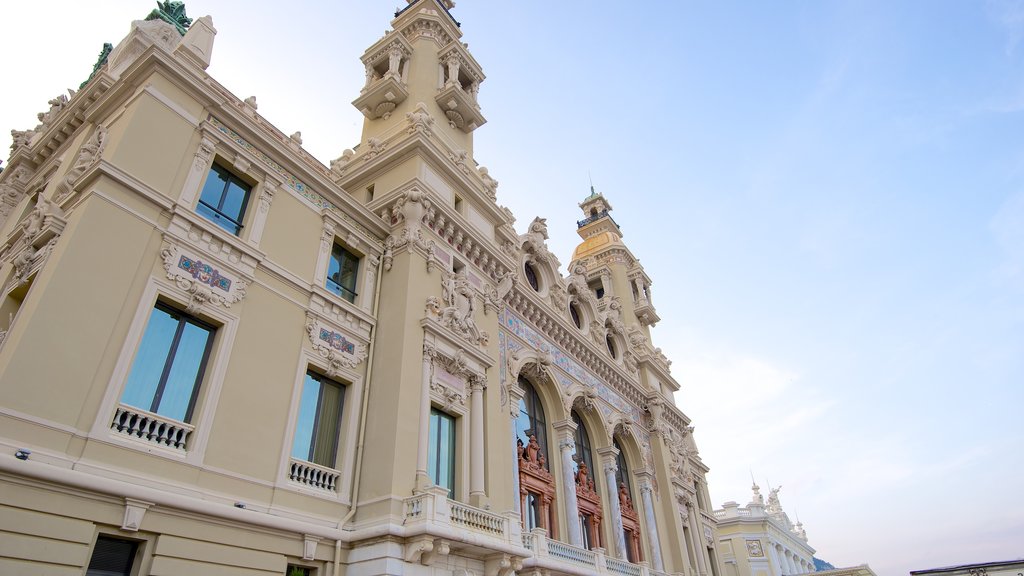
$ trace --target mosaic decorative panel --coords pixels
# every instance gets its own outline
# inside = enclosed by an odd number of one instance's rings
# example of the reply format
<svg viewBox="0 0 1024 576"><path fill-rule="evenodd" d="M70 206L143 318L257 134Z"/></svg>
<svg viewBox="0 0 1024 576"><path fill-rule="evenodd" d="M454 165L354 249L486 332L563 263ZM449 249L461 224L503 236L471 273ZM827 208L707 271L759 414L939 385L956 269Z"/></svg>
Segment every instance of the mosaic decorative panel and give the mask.
<svg viewBox="0 0 1024 576"><path fill-rule="evenodd" d="M319 333L319 339L327 343L332 348L350 354L355 354L356 347L355 344L347 340L343 334L321 327Z"/></svg>
<svg viewBox="0 0 1024 576"><path fill-rule="evenodd" d="M231 287L232 281L228 278L222 276L218 270L200 260L190 258L185 255L181 255L178 263L178 267L190 274L192 278L203 284L229 292Z"/></svg>

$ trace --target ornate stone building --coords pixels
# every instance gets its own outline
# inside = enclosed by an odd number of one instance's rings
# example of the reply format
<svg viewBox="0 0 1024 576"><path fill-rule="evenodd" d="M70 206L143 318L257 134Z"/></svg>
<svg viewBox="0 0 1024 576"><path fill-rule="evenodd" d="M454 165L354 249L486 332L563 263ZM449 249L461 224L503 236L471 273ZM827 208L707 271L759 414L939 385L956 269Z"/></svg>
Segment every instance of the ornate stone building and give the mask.
<svg viewBox="0 0 1024 576"><path fill-rule="evenodd" d="M816 576L876 576L868 565L834 569L817 570L814 555L816 550L809 545L807 535L800 521L793 523L782 507L778 495L780 488L770 489L767 505L758 485L754 483L752 487L752 498L746 507L740 507L735 501L726 502L722 509L713 511L718 523L716 533L725 576L787 576L814 572Z"/></svg>
<svg viewBox="0 0 1024 576"><path fill-rule="evenodd" d="M624 243L607 199L595 192L581 202L580 243L562 277L558 258L547 249L547 222L536 217L520 235L511 212L498 203L498 181L473 159L473 133L486 122L478 99L485 75L464 44L449 0L413 0L391 21L391 29L362 55L367 82L352 104L366 117L361 141L325 166L302 148L301 134L285 135L259 114L255 98L240 99L206 73L217 33L209 16L190 21L179 3L164 3L115 47L107 48L91 78L76 91L54 99L34 129L15 133L9 165L0 175L0 277L3 288L0 339L0 528L8 545L0 547L0 574L500 575L585 574L719 576L721 572L703 465L687 418L674 404L669 361L651 342L650 327L660 320L653 305L650 278Z"/></svg>

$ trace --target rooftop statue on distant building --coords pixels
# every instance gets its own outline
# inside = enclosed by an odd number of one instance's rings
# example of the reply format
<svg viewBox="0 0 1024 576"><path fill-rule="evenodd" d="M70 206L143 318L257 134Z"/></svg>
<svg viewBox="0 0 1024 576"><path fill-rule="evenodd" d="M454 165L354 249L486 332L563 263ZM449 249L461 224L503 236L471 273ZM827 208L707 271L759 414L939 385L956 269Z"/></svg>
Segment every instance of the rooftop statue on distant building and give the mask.
<svg viewBox="0 0 1024 576"><path fill-rule="evenodd" d="M755 483L752 484L752 490L753 494L751 504L755 504L760 506L764 506L764 498L760 491L760 487Z"/></svg>
<svg viewBox="0 0 1024 576"><path fill-rule="evenodd" d="M770 494L768 500L768 504L765 510L770 514L774 514L781 513L782 511L781 505L778 497L778 493L781 488L781 486L770 490Z"/></svg>
<svg viewBox="0 0 1024 576"><path fill-rule="evenodd" d="M159 19L174 25L180 34L184 36L189 27L192 23L192 19L186 16L186 10L184 2L171 0L166 2L157 1L158 8L154 9L145 19L147 21Z"/></svg>

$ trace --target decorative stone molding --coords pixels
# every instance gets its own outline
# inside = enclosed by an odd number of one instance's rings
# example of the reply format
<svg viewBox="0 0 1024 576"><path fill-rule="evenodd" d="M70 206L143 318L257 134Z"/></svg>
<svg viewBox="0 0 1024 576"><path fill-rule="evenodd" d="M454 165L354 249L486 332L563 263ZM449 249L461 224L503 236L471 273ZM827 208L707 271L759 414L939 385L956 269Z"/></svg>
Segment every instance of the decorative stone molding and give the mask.
<svg viewBox="0 0 1024 576"><path fill-rule="evenodd" d="M303 560L310 561L314 560L317 546L321 538L307 534L304 535L303 550Z"/></svg>
<svg viewBox="0 0 1024 576"><path fill-rule="evenodd" d="M383 140L374 137L370 137L366 142L368 149L363 156L363 161L368 161L380 155L387 147L387 142Z"/></svg>
<svg viewBox="0 0 1024 576"><path fill-rule="evenodd" d="M91 167L98 163L106 144L107 130L103 125L98 125L92 135L79 150L75 161L55 190L54 195L54 201L59 203L73 192L74 182Z"/></svg>
<svg viewBox="0 0 1024 576"><path fill-rule="evenodd" d="M554 256L549 252L545 242L548 238L548 230L546 224L546 219L537 216L531 223L526 233L519 236L520 246L522 251L532 256L534 261L547 262Z"/></svg>
<svg viewBox="0 0 1024 576"><path fill-rule="evenodd" d="M34 175L34 171L24 165L20 164L14 168L5 171L0 174L5 175L10 171L10 176L4 179L0 184L0 226L9 217L12 211L21 201L25 197L27 185Z"/></svg>
<svg viewBox="0 0 1024 576"><path fill-rule="evenodd" d="M161 255L167 279L172 281L190 298L186 308L189 313L196 314L205 303L220 307L229 308L246 297L247 281L220 269L208 260L204 263L204 257L191 252L174 243L165 235Z"/></svg>
<svg viewBox="0 0 1024 576"><path fill-rule="evenodd" d="M121 530L135 532L139 530L146 512L150 507L154 505L153 503L125 497L125 507Z"/></svg>
<svg viewBox="0 0 1024 576"><path fill-rule="evenodd" d="M500 310L503 305L504 301L515 285L518 277L515 272L509 271L499 276L497 285L493 286L488 286L484 291L484 312L486 314L493 310Z"/></svg>
<svg viewBox="0 0 1024 576"><path fill-rule="evenodd" d="M432 128L435 122L434 118L430 115L424 102L418 102L412 112L406 113L405 117L409 125L407 131L410 134L418 133L427 135L432 134Z"/></svg>
<svg viewBox="0 0 1024 576"><path fill-rule="evenodd" d="M489 336L486 331L481 331L476 325L474 317L476 306L476 292L469 282L465 270L454 273L444 272L442 283L442 298L432 297L428 298L426 306L427 313L437 316L442 324L455 333L467 339L474 344L484 347L488 344Z"/></svg>
<svg viewBox="0 0 1024 576"><path fill-rule="evenodd" d="M132 22L130 31L127 37L116 46L108 57L107 72L114 77L118 77L132 64L151 46L155 45L167 53L172 53L181 41L182 37L175 26L160 19L152 20L137 20Z"/></svg>
<svg viewBox="0 0 1024 576"><path fill-rule="evenodd" d="M479 174L484 186L484 193L492 200L496 200L496 191L499 185L499 182L489 175L489 170L485 167L481 166L478 170Z"/></svg>
<svg viewBox="0 0 1024 576"><path fill-rule="evenodd" d="M485 576L512 576L524 567L522 558L503 553L489 557L485 561Z"/></svg>
<svg viewBox="0 0 1024 576"><path fill-rule="evenodd" d="M367 347L364 343L356 341L354 337L326 323L322 319L311 313L307 312L307 318L305 328L308 337L313 348L321 358L327 361L327 376L333 378L338 376L342 369L351 369L364 361L367 356Z"/></svg>
<svg viewBox="0 0 1024 576"><path fill-rule="evenodd" d="M411 43L422 37L433 39L440 46L446 46L453 41L452 36L447 32L442 24L436 20L427 18L421 16L404 26L401 30L404 37Z"/></svg>
<svg viewBox="0 0 1024 576"><path fill-rule="evenodd" d="M350 149L345 149L340 157L330 161L330 170L335 179L336 180L344 176L347 170L348 165L351 161L354 155L354 151Z"/></svg>
<svg viewBox="0 0 1024 576"><path fill-rule="evenodd" d="M36 205L12 232L8 240L9 249L3 251L3 259L11 257L14 268L14 282L18 285L26 283L32 275L42 267L52 253L66 225L65 213L54 203L47 200L41 194L36 197Z"/></svg>

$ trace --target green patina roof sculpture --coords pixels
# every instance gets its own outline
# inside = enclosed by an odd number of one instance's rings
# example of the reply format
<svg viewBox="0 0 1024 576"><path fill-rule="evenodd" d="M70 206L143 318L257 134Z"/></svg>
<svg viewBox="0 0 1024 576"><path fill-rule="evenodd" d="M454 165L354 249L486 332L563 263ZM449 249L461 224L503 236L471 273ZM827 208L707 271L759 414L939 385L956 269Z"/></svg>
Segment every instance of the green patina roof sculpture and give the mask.
<svg viewBox="0 0 1024 576"><path fill-rule="evenodd" d="M85 86L106 63L110 53L113 49L113 45L110 43L104 43L103 47L93 68L89 76L79 87L80 90Z"/></svg>
<svg viewBox="0 0 1024 576"><path fill-rule="evenodd" d="M180 34L184 36L188 28L192 24L192 19L186 16L186 11L184 2L172 0L166 2L162 2L158 0L157 3L158 8L153 10L145 19L146 21L160 19L175 26Z"/></svg>

